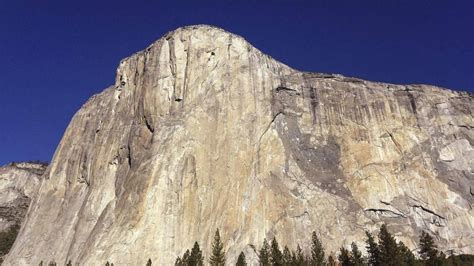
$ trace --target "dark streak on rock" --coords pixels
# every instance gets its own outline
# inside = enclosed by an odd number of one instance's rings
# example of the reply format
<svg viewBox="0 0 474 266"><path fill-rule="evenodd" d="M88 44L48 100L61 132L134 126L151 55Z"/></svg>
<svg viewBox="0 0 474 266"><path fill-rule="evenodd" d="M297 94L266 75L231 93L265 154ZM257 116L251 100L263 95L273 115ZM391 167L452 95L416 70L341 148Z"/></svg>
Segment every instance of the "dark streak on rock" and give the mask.
<svg viewBox="0 0 474 266"><path fill-rule="evenodd" d="M317 120L317 118L316 109L318 105L318 101L315 90L312 86L310 89L310 101L312 114L313 120L312 119L313 125L316 124Z"/></svg>

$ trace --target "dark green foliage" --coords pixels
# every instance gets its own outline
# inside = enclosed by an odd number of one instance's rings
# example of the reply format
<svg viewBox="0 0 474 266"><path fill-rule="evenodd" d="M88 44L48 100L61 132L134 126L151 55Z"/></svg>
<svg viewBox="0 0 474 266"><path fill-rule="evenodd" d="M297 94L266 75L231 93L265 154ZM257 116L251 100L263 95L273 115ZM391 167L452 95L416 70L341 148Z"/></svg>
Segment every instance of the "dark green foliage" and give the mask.
<svg viewBox="0 0 474 266"><path fill-rule="evenodd" d="M237 260L236 266L245 266L247 265L245 255L242 251L239 255L239 256Z"/></svg>
<svg viewBox="0 0 474 266"><path fill-rule="evenodd" d="M306 265L306 261L305 256L299 244L297 244L296 255L296 261L295 265L301 266L302 265Z"/></svg>
<svg viewBox="0 0 474 266"><path fill-rule="evenodd" d="M39 266L43 266L43 261L40 261Z"/></svg>
<svg viewBox="0 0 474 266"><path fill-rule="evenodd" d="M420 237L420 246L419 253L422 260L428 265L436 265L436 263L438 259L438 252L436 244L435 244L433 239L430 234L429 234L424 231L422 231L422 233Z"/></svg>
<svg viewBox="0 0 474 266"><path fill-rule="evenodd" d="M276 266L284 265L283 264L283 255L280 249L277 241L275 237L274 237L271 243L270 255L270 259L271 265Z"/></svg>
<svg viewBox="0 0 474 266"><path fill-rule="evenodd" d="M203 265L203 263L204 259L198 243L196 242L195 242L190 254L189 261L188 265L193 266L198 266Z"/></svg>
<svg viewBox="0 0 474 266"><path fill-rule="evenodd" d="M14 227L10 227L7 231L0 232L0 257L1 257L7 254L10 250L17 236L19 230L19 226L12 226Z"/></svg>
<svg viewBox="0 0 474 266"><path fill-rule="evenodd" d="M260 265L265 266L270 265L270 248L268 243L266 239L264 239L262 247L259 252L258 256Z"/></svg>
<svg viewBox="0 0 474 266"><path fill-rule="evenodd" d="M403 260L404 265L411 266L417 265L417 263L416 259L414 255L402 241L401 240L398 244L398 247L401 257Z"/></svg>
<svg viewBox="0 0 474 266"><path fill-rule="evenodd" d="M183 255L182 262L183 264L181 265L188 265L190 260L190 252L191 251L187 250L186 251Z"/></svg>
<svg viewBox="0 0 474 266"><path fill-rule="evenodd" d="M178 256L175 262L175 265L178 266L186 266L190 265L190 259L191 255L189 249L187 249L181 258Z"/></svg>
<svg viewBox="0 0 474 266"><path fill-rule="evenodd" d="M283 265L292 265L293 260L292 258L292 254L290 250L287 246L284 247L283 256ZM296 255L295 258L296 260Z"/></svg>
<svg viewBox="0 0 474 266"><path fill-rule="evenodd" d="M72 262L70 259L66 265L67 266L72 266Z"/></svg>
<svg viewBox="0 0 474 266"><path fill-rule="evenodd" d="M151 258L150 260L149 258L146 264L146 266L151 266L152 264Z"/></svg>
<svg viewBox="0 0 474 266"><path fill-rule="evenodd" d="M403 260L400 255L397 244L393 236L389 233L385 224L380 227L379 238L379 246L378 244L379 252L379 256L380 264L385 266L389 266L394 265L394 266L401 265Z"/></svg>
<svg viewBox="0 0 474 266"><path fill-rule="evenodd" d="M212 244L212 248L211 255L209 261L210 261L210 265L214 266L218 266L226 264L225 263L225 258L224 247L222 242L220 238L219 230L217 229L215 234L213 243Z"/></svg>
<svg viewBox="0 0 474 266"><path fill-rule="evenodd" d="M351 255L351 261L352 265L356 266L360 266L364 265L364 260L362 256L362 254L359 250L357 246L353 241L351 244L351 252L350 257Z"/></svg>
<svg viewBox="0 0 474 266"><path fill-rule="evenodd" d="M331 254L328 258L328 266L336 266L336 262L333 256Z"/></svg>
<svg viewBox="0 0 474 266"><path fill-rule="evenodd" d="M109 262L108 260L105 265L106 266L114 266L114 264Z"/></svg>
<svg viewBox="0 0 474 266"><path fill-rule="evenodd" d="M471 255L463 254L461 255L452 255L448 257L445 261L445 265L452 266L459 266L470 265L474 265L474 255Z"/></svg>
<svg viewBox="0 0 474 266"><path fill-rule="evenodd" d="M325 253L321 242L317 236L316 232L314 230L312 233L311 258L310 259L310 264L314 266L321 266L326 264L325 259Z"/></svg>
<svg viewBox="0 0 474 266"><path fill-rule="evenodd" d="M350 254L348 250L343 247L340 248L340 253L338 257L338 259L340 263L341 266L352 266Z"/></svg>
<svg viewBox="0 0 474 266"><path fill-rule="evenodd" d="M366 237L367 235L366 244L366 248L368 255L368 264L374 266L378 266L380 265L379 254L380 253L379 250L378 246L372 234L367 231L366 232Z"/></svg>
<svg viewBox="0 0 474 266"><path fill-rule="evenodd" d="M50 261L48 264L48 266L57 266L57 263L53 260L54 261Z"/></svg>

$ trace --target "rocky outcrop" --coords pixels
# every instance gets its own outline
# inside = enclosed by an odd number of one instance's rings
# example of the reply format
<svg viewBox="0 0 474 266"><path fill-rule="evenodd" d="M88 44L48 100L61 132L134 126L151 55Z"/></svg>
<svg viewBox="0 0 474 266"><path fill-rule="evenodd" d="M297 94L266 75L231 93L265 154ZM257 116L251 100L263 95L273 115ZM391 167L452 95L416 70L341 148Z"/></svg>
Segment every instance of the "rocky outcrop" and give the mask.
<svg viewBox="0 0 474 266"><path fill-rule="evenodd" d="M146 258L168 265L196 240L208 251L215 229L220 228L230 264L243 249L249 259L256 258L251 244L258 247L263 239L276 236L282 245L295 245L296 241L309 242L308 233L315 229L329 251L364 238L364 230L374 231L382 222L387 222L391 231L411 248L416 248L416 238L421 229L430 231L442 245L457 252L474 253L474 186L473 182L474 140L473 95L425 85L394 85L332 75L297 71L263 54L240 37L211 26L190 26L170 32L144 50L121 61L117 71L115 84L90 99L75 115L58 147L18 238L5 264L32 264L53 259L60 263L70 260L85 265L97 265L108 260L116 263L143 264Z"/></svg>
<svg viewBox="0 0 474 266"><path fill-rule="evenodd" d="M46 165L42 163L29 163L23 162L21 163L12 163L6 166L0 167L0 232L6 232L14 228L19 228L25 216L31 200L36 194L39 187L41 176L46 169Z"/></svg>

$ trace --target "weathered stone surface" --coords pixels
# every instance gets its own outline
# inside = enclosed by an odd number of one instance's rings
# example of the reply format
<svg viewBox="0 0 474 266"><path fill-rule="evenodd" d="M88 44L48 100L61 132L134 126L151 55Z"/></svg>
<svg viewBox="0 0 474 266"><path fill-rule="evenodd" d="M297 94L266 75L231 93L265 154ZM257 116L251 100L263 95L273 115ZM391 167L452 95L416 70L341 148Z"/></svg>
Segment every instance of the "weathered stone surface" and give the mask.
<svg viewBox="0 0 474 266"><path fill-rule="evenodd" d="M46 168L46 165L38 163L12 163L2 167L0 167L0 232L4 232L13 227L19 227L24 219L31 200L36 194L40 183L40 177Z"/></svg>
<svg viewBox="0 0 474 266"><path fill-rule="evenodd" d="M373 82L340 76L297 71L263 54L240 37L211 26L190 26L169 33L146 49L123 60L118 67L115 84L89 100L74 117L58 147L18 238L5 264L35 264L53 259L60 263L70 260L86 265L97 265L108 260L120 264L144 264L147 258L168 265L196 240L208 252L215 229L219 227L226 245L229 263L234 261L242 249L250 259L256 258L251 244L259 247L262 240L276 235L282 245L309 241L309 232L316 229L329 251L335 251L340 245L364 239L364 230L374 230L384 221L397 237L413 249L419 230L427 230L436 236L441 245L456 252L474 253L473 177L474 107L472 94L423 85L397 85Z"/></svg>

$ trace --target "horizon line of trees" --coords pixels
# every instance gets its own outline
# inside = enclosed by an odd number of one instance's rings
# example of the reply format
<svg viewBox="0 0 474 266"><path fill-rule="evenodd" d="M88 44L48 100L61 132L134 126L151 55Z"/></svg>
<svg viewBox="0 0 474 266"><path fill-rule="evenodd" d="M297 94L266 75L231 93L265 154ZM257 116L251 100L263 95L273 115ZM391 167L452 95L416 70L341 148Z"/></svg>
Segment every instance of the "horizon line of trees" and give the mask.
<svg viewBox="0 0 474 266"><path fill-rule="evenodd" d="M351 243L350 249L346 249L343 245L339 250L338 256L330 253L327 257L322 243L315 231L312 232L309 253L305 253L298 243L293 251L287 246L281 249L275 236L270 242L265 238L260 249L256 252L258 257L259 265L264 266L337 266L361 266L365 265L374 266L397 266L401 265L414 266L441 266L474 265L474 255L453 255L447 256L439 250L432 236L423 230L419 238L418 258L402 241L397 241L388 230L386 225L382 224L376 239L370 232L366 231L365 248L368 256L363 256L361 251L355 242ZM178 256L175 261L175 266L203 266L207 261L210 266L218 266L225 265L226 259L224 244L221 239L219 229L217 229L211 246L211 252L208 260L206 261L197 240L191 249L187 249L182 256ZM243 250L239 255L236 262L237 266L248 266ZM152 266L152 260L148 259L145 266ZM47 266L57 266L56 262L50 261ZM114 264L107 261L105 266L114 266ZM67 266L73 266L72 262L68 261ZM38 266L45 266L42 261Z"/></svg>

